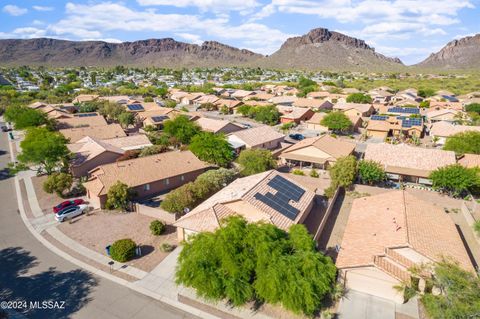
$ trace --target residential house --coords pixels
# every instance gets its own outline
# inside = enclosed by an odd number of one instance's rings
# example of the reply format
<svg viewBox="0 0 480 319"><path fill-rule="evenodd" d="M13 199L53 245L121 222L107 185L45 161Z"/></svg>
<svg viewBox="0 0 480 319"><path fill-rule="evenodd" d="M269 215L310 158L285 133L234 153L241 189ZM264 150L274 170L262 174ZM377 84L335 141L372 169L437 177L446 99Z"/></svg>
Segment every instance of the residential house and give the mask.
<svg viewBox="0 0 480 319"><path fill-rule="evenodd" d="M429 110L434 110L447 109L459 111L462 111L464 106L464 103L460 102L452 102L444 101L446 102L436 101L430 101Z"/></svg>
<svg viewBox="0 0 480 319"><path fill-rule="evenodd" d="M328 98L330 95L331 94L327 91L316 91L308 93L306 97L309 99L320 99L322 100Z"/></svg>
<svg viewBox="0 0 480 319"><path fill-rule="evenodd" d="M97 98L100 100L109 101L107 102L115 103L120 105L124 105L128 103L130 99L129 96L123 95L117 95L115 96L104 96Z"/></svg>
<svg viewBox="0 0 480 319"><path fill-rule="evenodd" d="M249 96L253 96L255 94L253 91L241 90L235 90L231 95L231 97L238 100L242 100Z"/></svg>
<svg viewBox="0 0 480 319"><path fill-rule="evenodd" d="M292 106L294 102L298 99L296 96L284 95L280 96L276 96L269 100L268 102L269 102L276 105L288 106Z"/></svg>
<svg viewBox="0 0 480 319"><path fill-rule="evenodd" d="M280 147L280 143L284 141L285 136L277 131L271 127L267 125L264 125L256 127L247 129L235 132L228 135L228 140L237 153L243 149L254 149L259 148L264 149L273 150Z"/></svg>
<svg viewBox="0 0 480 319"><path fill-rule="evenodd" d="M145 134L137 134L136 135L132 135L101 140L102 142L107 143L113 146L121 149L125 151L132 150L142 149L153 145Z"/></svg>
<svg viewBox="0 0 480 319"><path fill-rule="evenodd" d="M340 111L346 114L346 115L355 116L367 117L373 114L374 110L375 110L372 104L349 103L338 103L334 105L333 106L333 110Z"/></svg>
<svg viewBox="0 0 480 319"><path fill-rule="evenodd" d="M193 101L193 105L196 107L202 107L203 105L210 104L215 105L215 104L219 99L217 96L209 94L210 95L207 95L201 96Z"/></svg>
<svg viewBox="0 0 480 319"><path fill-rule="evenodd" d="M74 143L87 136L97 139L107 139L126 136L125 132L119 124L112 124L108 125L87 127L82 127L62 129L58 131L71 141L69 143Z"/></svg>
<svg viewBox="0 0 480 319"><path fill-rule="evenodd" d="M393 106L395 107L391 107L387 108L386 113L390 115L406 116L415 115L420 115L420 109L416 107L407 107Z"/></svg>
<svg viewBox="0 0 480 319"><path fill-rule="evenodd" d="M99 97L99 95L93 94L80 94L74 98L72 102L75 104L80 103L89 102L97 100Z"/></svg>
<svg viewBox="0 0 480 319"><path fill-rule="evenodd" d="M399 292L395 287L411 281L412 275L408 270L414 266L428 265L434 262L441 261L443 256L454 259L465 270L475 272L469 256L453 220L444 212L442 207L426 201L412 194L408 191L397 190L355 199L351 208L336 263L341 278L346 288L401 303L405 302L403 292ZM425 287L425 283L422 279L418 287Z"/></svg>
<svg viewBox="0 0 480 319"><path fill-rule="evenodd" d="M125 151L117 147L102 141L87 136L74 143L66 145L70 151L74 154L74 157L70 167L73 176L78 177L87 176L89 171L99 166L113 162L123 155Z"/></svg>
<svg viewBox="0 0 480 319"><path fill-rule="evenodd" d="M91 113L77 113L72 117L60 118L56 120L56 125L58 129L74 128L79 127L102 126L108 125L104 117L95 112Z"/></svg>
<svg viewBox="0 0 480 319"><path fill-rule="evenodd" d="M429 130L429 134L431 137L436 139L436 144L441 145L445 144L447 138L458 133L466 132L469 131L473 131L480 132L480 126L456 125L445 121L441 121L432 124Z"/></svg>
<svg viewBox="0 0 480 319"><path fill-rule="evenodd" d="M432 109L434 110L428 109L430 110L425 113L427 120L431 123L433 123L443 121L452 123L459 117L457 116L462 116L462 112L460 111L455 110L451 109Z"/></svg>
<svg viewBox="0 0 480 319"><path fill-rule="evenodd" d="M297 100L293 102L292 106L297 107L306 108L310 108L314 110L322 110L320 109L327 110L331 110L333 106L333 105L330 101L326 100L317 99L309 98L298 98Z"/></svg>
<svg viewBox="0 0 480 319"><path fill-rule="evenodd" d="M193 105L195 100L206 94L203 93L190 93L180 98L180 104L187 105Z"/></svg>
<svg viewBox="0 0 480 319"><path fill-rule="evenodd" d="M451 151L447 151L436 149L429 149L401 144L394 145L392 144L381 143L377 144L367 144L364 156L364 160L370 160L381 163L389 179L395 181L417 183L431 185L430 174L435 170L442 167L456 163L455 153Z"/></svg>
<svg viewBox="0 0 480 319"><path fill-rule="evenodd" d="M334 138L329 135L322 135L318 137L307 138L283 150L279 156L283 164L286 164L290 166L301 166L299 167L309 166L324 169L335 163L338 158L353 154L355 148L355 144L338 138Z"/></svg>
<svg viewBox="0 0 480 319"><path fill-rule="evenodd" d="M201 128L204 131L215 133L222 133L227 134L239 131L244 129L244 127L238 124L225 120L212 119L204 117L201 117L195 121Z"/></svg>
<svg viewBox="0 0 480 319"><path fill-rule="evenodd" d="M312 109L308 108L296 107L286 107L288 108L283 108L279 110L282 114L280 118L280 122L283 124L290 123L294 123L298 124L311 118L315 113Z"/></svg>
<svg viewBox="0 0 480 319"><path fill-rule="evenodd" d="M460 158L458 160L458 164L468 168L480 168L480 155L476 154L465 154Z"/></svg>
<svg viewBox="0 0 480 319"><path fill-rule="evenodd" d="M212 196L174 223L176 227L179 241L186 240L192 235L201 232L207 231L211 232L220 227L221 220L230 216L239 215L243 217L249 222L263 222L274 225L282 230L288 230L290 226L303 223L310 213L315 201L315 190L311 190L293 180L286 174L272 170L238 179L233 182Z"/></svg>
<svg viewBox="0 0 480 319"><path fill-rule="evenodd" d="M400 137L422 137L424 127L422 118L414 118L403 116L374 115L370 119L366 128L367 136L375 138L380 138L384 139L389 136Z"/></svg>
<svg viewBox="0 0 480 319"><path fill-rule="evenodd" d="M251 100L260 101L267 101L274 97L274 95L273 94L262 91L254 91L254 94L250 95L249 95L242 100L246 103L248 103L247 101Z"/></svg>
<svg viewBox="0 0 480 319"><path fill-rule="evenodd" d="M391 93L387 91L381 90L372 90L367 93L372 97L372 103L375 104L380 104L387 105L391 101L394 94Z"/></svg>
<svg viewBox="0 0 480 319"><path fill-rule="evenodd" d="M216 107L217 105L218 109L221 109L225 106L226 107L229 109L229 113L236 113L236 111L237 107L243 105L243 103L242 101L227 99L220 99L215 102Z"/></svg>
<svg viewBox="0 0 480 319"><path fill-rule="evenodd" d="M135 194L135 198L143 198L160 194L181 186L196 179L199 175L207 170L210 166L197 158L194 154L189 151L172 151L165 153L102 165L90 171L91 178L84 184L90 204L94 207L104 207L107 197L108 189L118 181L122 182L128 185Z"/></svg>

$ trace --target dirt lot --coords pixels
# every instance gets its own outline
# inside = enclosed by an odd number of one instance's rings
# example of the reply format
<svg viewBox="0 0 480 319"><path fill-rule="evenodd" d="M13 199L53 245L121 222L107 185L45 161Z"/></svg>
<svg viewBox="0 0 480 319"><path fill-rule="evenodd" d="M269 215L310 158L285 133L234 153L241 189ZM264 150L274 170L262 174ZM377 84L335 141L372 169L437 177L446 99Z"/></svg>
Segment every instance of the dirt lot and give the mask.
<svg viewBox="0 0 480 319"><path fill-rule="evenodd" d="M168 243L176 246L178 245L176 232L174 227L168 225L164 234L160 236L154 236L150 233L149 226L153 218L135 213L124 213L101 211L96 211L88 216L84 215L76 219L74 223L62 223L58 228L68 236L84 246L102 254L106 254L104 248L119 239L130 238L142 247L142 257L133 260L127 264L149 272L162 261L168 254L159 250L161 243Z"/></svg>

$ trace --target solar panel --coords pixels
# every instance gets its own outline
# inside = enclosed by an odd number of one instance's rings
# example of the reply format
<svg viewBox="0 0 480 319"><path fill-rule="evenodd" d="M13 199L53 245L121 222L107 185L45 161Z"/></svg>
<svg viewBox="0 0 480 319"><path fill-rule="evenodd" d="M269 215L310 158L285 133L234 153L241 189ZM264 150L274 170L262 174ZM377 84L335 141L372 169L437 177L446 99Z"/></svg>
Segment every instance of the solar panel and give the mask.
<svg viewBox="0 0 480 319"><path fill-rule="evenodd" d="M371 120L386 121L384 120L388 119L388 116L382 115L373 115L372 117L371 115Z"/></svg>
<svg viewBox="0 0 480 319"><path fill-rule="evenodd" d="M266 184L271 187L277 191L274 196L270 191L264 195L259 193L255 194L254 198L262 202L273 209L279 212L283 215L294 221L299 212L299 209L293 207L290 203L291 200L298 202L301 198L305 192L305 190L292 183L286 179L282 177L277 175Z"/></svg>
<svg viewBox="0 0 480 319"><path fill-rule="evenodd" d="M417 108L411 107L395 107L388 109L388 112L398 113L409 114L419 114L420 112L421 111Z"/></svg>
<svg viewBox="0 0 480 319"><path fill-rule="evenodd" d="M143 106L140 104L131 104L126 107L130 110L135 111L144 110Z"/></svg>
<svg viewBox="0 0 480 319"><path fill-rule="evenodd" d="M75 115L77 117L93 117L98 115L95 113L80 113Z"/></svg>
<svg viewBox="0 0 480 319"><path fill-rule="evenodd" d="M161 122L168 119L170 118L167 116L153 116L152 119L155 122Z"/></svg>

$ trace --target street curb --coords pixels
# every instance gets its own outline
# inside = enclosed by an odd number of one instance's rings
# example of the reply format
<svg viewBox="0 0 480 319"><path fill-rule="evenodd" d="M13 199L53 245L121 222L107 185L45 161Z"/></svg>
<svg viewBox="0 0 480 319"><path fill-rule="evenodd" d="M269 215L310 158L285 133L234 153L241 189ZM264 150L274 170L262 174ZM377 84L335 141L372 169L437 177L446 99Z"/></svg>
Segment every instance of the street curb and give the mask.
<svg viewBox="0 0 480 319"><path fill-rule="evenodd" d="M76 265L94 274L129 288L137 292L159 301L165 304L202 318L211 319L221 319L217 317L194 308L177 301L165 297L138 286L133 283L105 272L94 267L69 255L52 244L33 228L28 219L25 212L22 195L20 189L20 185L18 176L15 176L14 180L17 202L21 217L23 222L32 235L47 248L59 256ZM11 141L9 141L10 155L13 163L14 162L13 149Z"/></svg>

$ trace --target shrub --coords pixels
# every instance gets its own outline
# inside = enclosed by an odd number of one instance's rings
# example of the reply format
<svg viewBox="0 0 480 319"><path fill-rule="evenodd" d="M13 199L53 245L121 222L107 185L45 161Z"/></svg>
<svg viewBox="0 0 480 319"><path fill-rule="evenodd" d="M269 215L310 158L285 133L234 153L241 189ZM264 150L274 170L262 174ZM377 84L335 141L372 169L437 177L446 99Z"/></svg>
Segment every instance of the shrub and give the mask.
<svg viewBox="0 0 480 319"><path fill-rule="evenodd" d="M299 175L304 176L305 174L302 170L298 169L296 169L292 171L292 174L297 175Z"/></svg>
<svg viewBox="0 0 480 319"><path fill-rule="evenodd" d="M107 195L107 199L105 205L106 209L120 209L125 210L128 208L128 204L133 195L131 189L125 184L120 181L118 181L112 185L108 191Z"/></svg>
<svg viewBox="0 0 480 319"><path fill-rule="evenodd" d="M480 236L480 220L479 220L477 221L476 221L474 225L474 229L478 236Z"/></svg>
<svg viewBox="0 0 480 319"><path fill-rule="evenodd" d="M112 244L110 250L110 254L112 259L118 262L125 262L130 260L135 256L135 252L136 244L133 240L129 239L122 239L118 240Z"/></svg>
<svg viewBox="0 0 480 319"><path fill-rule="evenodd" d="M172 250L176 247L174 245L167 243L162 243L160 247L160 250L163 252L169 252L174 251Z"/></svg>
<svg viewBox="0 0 480 319"><path fill-rule="evenodd" d="M353 93L349 95L346 100L349 103L353 103L368 104L372 103L372 99L371 96L361 93Z"/></svg>
<svg viewBox="0 0 480 319"><path fill-rule="evenodd" d="M363 160L358 163L358 172L362 181L363 182L372 185L375 183L380 182L385 180L387 176L383 168L380 163L373 161Z"/></svg>
<svg viewBox="0 0 480 319"><path fill-rule="evenodd" d="M149 227L151 231L152 235L158 236L162 234L165 231L166 227L164 223L162 221L158 220L155 220L151 222Z"/></svg>
<svg viewBox="0 0 480 319"><path fill-rule="evenodd" d="M48 177L43 184L44 191L51 194L55 192L59 197L64 197L64 192L70 190L73 183L73 175L65 173L60 173L56 172L49 176Z"/></svg>
<svg viewBox="0 0 480 319"><path fill-rule="evenodd" d="M343 132L347 131L351 129L353 124L349 118L342 112L336 111L329 113L321 120L320 124L335 132Z"/></svg>
<svg viewBox="0 0 480 319"><path fill-rule="evenodd" d="M241 152L237 160L241 167L241 173L243 176L247 176L263 172L272 169L276 168L276 161L274 160L271 152L267 150L259 149L249 149Z"/></svg>
<svg viewBox="0 0 480 319"><path fill-rule="evenodd" d="M314 169L313 168L310 172L310 177L316 178L320 177L319 176L318 172Z"/></svg>
<svg viewBox="0 0 480 319"><path fill-rule="evenodd" d="M331 179L332 185L336 187L338 186L343 187L347 187L351 186L356 177L357 171L357 167L356 158L351 155L347 156L338 158L334 165L329 168L329 172Z"/></svg>
<svg viewBox="0 0 480 319"><path fill-rule="evenodd" d="M330 185L329 187L324 190L324 196L328 198L332 198L334 195L336 191L337 187L333 186L335 185Z"/></svg>

